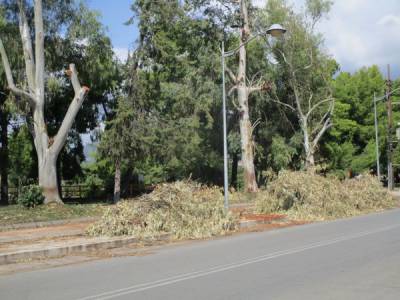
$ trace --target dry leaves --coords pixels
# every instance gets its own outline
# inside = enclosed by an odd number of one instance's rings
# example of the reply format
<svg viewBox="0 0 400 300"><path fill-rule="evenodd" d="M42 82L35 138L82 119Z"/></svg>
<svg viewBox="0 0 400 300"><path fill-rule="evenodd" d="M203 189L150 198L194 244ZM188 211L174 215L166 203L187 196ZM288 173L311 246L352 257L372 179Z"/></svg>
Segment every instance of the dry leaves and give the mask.
<svg viewBox="0 0 400 300"><path fill-rule="evenodd" d="M177 181L179 182L162 184L158 185L152 193L144 195L136 199L124 201L106 211L100 221L88 228L87 233L94 236L105 235L109 236L128 235L132 235L139 238L152 239L156 239L165 234L171 234L175 239L196 238L204 238L227 233L236 229L237 225L237 219L233 214L224 212L223 201L222 195L219 189L215 187L205 187L193 182Z"/></svg>

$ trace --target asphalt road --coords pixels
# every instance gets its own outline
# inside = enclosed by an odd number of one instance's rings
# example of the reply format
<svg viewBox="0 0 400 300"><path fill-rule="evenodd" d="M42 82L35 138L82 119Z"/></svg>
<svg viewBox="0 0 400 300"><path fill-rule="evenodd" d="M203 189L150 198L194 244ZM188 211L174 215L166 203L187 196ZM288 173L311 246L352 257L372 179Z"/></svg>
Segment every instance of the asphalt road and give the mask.
<svg viewBox="0 0 400 300"><path fill-rule="evenodd" d="M400 209L382 213L331 222L312 224L265 232L244 234L215 240L196 242L166 247L146 256L126 257L91 262L72 266L22 273L0 277L0 299L25 299L74 299L78 300L107 299L288 299L400 299Z"/></svg>

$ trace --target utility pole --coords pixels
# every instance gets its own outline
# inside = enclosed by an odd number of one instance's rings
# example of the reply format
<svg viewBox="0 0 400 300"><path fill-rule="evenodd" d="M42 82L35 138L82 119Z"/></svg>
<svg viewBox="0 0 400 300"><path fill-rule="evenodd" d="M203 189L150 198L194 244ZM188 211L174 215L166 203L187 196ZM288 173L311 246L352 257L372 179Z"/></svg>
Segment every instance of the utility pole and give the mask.
<svg viewBox="0 0 400 300"><path fill-rule="evenodd" d="M375 130L376 148L376 155L377 173L378 179L381 180L380 166L379 149L379 145L378 128L377 109L376 105L377 99L376 100L376 95L374 92L373 104L374 102L374 118Z"/></svg>
<svg viewBox="0 0 400 300"><path fill-rule="evenodd" d="M388 119L388 128L387 130L388 140L388 188L389 190L393 190L393 145L392 134L393 120L392 111L391 90L391 86L392 84L390 74L390 65L387 66L386 96L386 100Z"/></svg>

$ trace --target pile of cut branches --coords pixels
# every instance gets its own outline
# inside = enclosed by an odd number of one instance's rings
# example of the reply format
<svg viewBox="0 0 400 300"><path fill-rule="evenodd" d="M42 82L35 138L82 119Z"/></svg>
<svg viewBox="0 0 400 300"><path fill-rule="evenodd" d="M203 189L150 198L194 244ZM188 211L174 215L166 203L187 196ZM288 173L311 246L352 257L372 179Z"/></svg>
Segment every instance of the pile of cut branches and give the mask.
<svg viewBox="0 0 400 300"><path fill-rule="evenodd" d="M291 171L284 171L279 174L277 179L271 182L266 190L262 191L257 195L256 204L256 211L260 213L266 213L279 212L287 214L289 218L297 220L322 220L353 216L357 215L381 210L393 207L396 205L395 201L383 187L376 177L364 173L360 178L349 179L342 181L332 177L324 177L313 172Z"/></svg>
<svg viewBox="0 0 400 300"><path fill-rule="evenodd" d="M88 228L87 233L94 236L100 236L104 235L108 236L129 235L135 236L141 239L156 239L165 234L169 234L176 239L199 238L203 238L225 234L236 229L238 222L236 217L230 213L225 213L221 191L215 187L206 187L193 182L181 181L158 185L152 193L144 195L138 198L124 201L113 207L107 210L100 220Z"/></svg>

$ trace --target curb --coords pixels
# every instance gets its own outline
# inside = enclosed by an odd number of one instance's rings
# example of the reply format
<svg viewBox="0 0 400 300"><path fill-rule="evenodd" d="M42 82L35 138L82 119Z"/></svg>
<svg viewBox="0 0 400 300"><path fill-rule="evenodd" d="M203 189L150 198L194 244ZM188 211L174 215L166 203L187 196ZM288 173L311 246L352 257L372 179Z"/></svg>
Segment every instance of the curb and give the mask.
<svg viewBox="0 0 400 300"><path fill-rule="evenodd" d="M115 238L111 240L107 240L91 242L66 246L52 247L46 247L42 249L12 252L8 253L0 254L0 265L11 264L23 260L27 260L35 258L47 258L61 256L73 253L79 253L96 250L114 248L121 247L128 244L139 241L135 238L131 237L127 237L123 238Z"/></svg>
<svg viewBox="0 0 400 300"><path fill-rule="evenodd" d="M35 258L48 258L62 256L64 255L82 253L95 250L101 250L121 247L139 241L136 237L116 237L114 238L100 238L95 241L90 241L82 243L63 246L48 246L44 248L35 250L24 250L0 254L0 265L15 263L22 260L27 260ZM239 229L248 228L262 224L268 224L272 223L271 220L248 220L239 222ZM167 234L158 238L157 240L165 240L171 236Z"/></svg>
<svg viewBox="0 0 400 300"><path fill-rule="evenodd" d="M43 227L56 226L70 224L76 223L80 223L96 221L99 218L93 217L86 217L82 218L79 218L62 220L48 221L33 222L27 223L19 223L10 225L2 226L0 229L0 231L4 231L20 229L30 229Z"/></svg>
<svg viewBox="0 0 400 300"><path fill-rule="evenodd" d="M280 218L282 219L274 220L244 220L240 221L239 225L239 229L244 229L256 226L257 225L269 224L273 224L277 222L278 221L282 222L286 221L286 218Z"/></svg>

